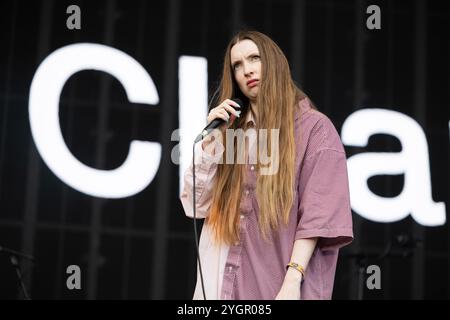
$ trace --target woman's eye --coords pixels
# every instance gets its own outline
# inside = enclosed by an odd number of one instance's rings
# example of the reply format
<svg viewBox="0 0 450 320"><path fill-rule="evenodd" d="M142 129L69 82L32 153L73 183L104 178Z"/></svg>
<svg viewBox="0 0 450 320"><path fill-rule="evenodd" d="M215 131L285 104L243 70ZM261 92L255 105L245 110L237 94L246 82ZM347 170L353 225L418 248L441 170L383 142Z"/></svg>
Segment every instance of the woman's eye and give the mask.
<svg viewBox="0 0 450 320"><path fill-rule="evenodd" d="M236 63L233 67L234 71L235 70L239 69L237 68L240 67L240 64L238 63Z"/></svg>
<svg viewBox="0 0 450 320"><path fill-rule="evenodd" d="M256 55L254 56L252 56L252 60L254 61L259 60L260 57Z"/></svg>

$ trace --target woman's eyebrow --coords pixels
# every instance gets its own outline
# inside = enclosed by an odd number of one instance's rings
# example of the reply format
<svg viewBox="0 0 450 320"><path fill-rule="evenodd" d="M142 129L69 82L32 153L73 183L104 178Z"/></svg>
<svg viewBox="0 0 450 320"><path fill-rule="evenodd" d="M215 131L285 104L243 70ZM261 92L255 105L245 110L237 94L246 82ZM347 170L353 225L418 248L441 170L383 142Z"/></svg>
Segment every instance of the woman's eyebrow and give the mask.
<svg viewBox="0 0 450 320"><path fill-rule="evenodd" d="M259 55L259 53L255 52L249 54L244 58L248 58L254 55ZM239 59L237 60L233 62L232 61L232 65L236 64L236 63L241 61L241 59Z"/></svg>

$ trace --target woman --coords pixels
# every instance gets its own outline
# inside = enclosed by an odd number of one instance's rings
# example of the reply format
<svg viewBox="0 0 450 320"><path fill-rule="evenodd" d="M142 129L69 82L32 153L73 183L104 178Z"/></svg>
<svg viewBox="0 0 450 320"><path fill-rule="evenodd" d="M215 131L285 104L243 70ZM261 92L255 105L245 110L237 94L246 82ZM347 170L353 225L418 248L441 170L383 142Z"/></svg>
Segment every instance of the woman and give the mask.
<svg viewBox="0 0 450 320"><path fill-rule="evenodd" d="M222 75L216 107L211 109L207 121L220 118L226 121L220 130L231 129L278 129L278 150L271 150L277 153L279 164L275 174L260 174L264 166L259 162L255 164L222 161L226 153L237 142L224 138L225 144L216 139L206 139L196 145L196 216L205 219L200 239L200 254L206 299L331 299L339 248L351 242L353 237L345 151L335 128L328 118L316 110L306 95L294 84L287 60L279 47L268 37L261 33L253 31L240 31L230 42L226 50ZM183 190L180 198L187 216L193 217L192 165L185 173ZM260 142L249 141L245 148L246 160L250 159L256 149L265 150L272 148ZM193 299L204 299L199 275ZM230 99L234 97L241 99L248 112L240 114L238 105ZM235 156L240 151L233 148Z"/></svg>

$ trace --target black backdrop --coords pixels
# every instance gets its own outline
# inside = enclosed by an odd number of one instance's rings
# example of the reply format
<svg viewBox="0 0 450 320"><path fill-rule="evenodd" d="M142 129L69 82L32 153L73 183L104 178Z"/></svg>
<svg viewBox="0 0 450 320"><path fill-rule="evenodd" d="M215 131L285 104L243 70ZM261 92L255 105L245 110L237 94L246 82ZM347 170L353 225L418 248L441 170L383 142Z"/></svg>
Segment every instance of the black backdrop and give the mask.
<svg viewBox="0 0 450 320"><path fill-rule="evenodd" d="M208 88L211 95L219 78L225 46L234 32L243 27L259 30L271 36L287 55L295 79L323 113L331 118L339 132L345 119L354 111L363 108L384 108L398 111L415 119L425 132L428 142L433 200L437 202L448 202L449 66L450 12L446 1L333 1L329 0L167 1L2 1L0 25L0 186L0 245L34 255L35 264L20 260L25 282L33 299L191 299L195 282L195 257L191 220L186 218L178 198L179 183L178 166L170 162L170 152L175 143L170 139L172 131L178 127L178 59L182 54L208 58ZM131 139L158 141L162 144L162 159L156 177L148 187L134 196L115 200L92 197L71 188L58 179L40 158L31 135L28 117L28 103L31 80L43 59L58 48L78 42L99 43L119 49L136 59L153 78L160 96L159 108L146 108L129 102L120 83L107 73L93 71L82 71L72 76L63 88L60 104L61 129L69 149L83 163L96 169L114 169L124 162ZM449 298L449 223L438 227L424 227L409 217L395 223L379 223L367 220L354 212L355 242L341 251L335 283L334 299L395 299ZM0 297L14 299L21 296L17 288L17 280L7 255L0 252ZM368 182L370 189L382 196L391 197L401 193L404 175L371 177ZM398 139L378 134L371 138L367 149L346 147L348 157L363 151L401 151ZM371 264L379 264L382 274L381 290L359 290L359 264L364 268ZM366 29L366 7L376 3L381 9L381 30ZM68 290L66 268L74 264L80 266L82 273L82 290ZM74 3L81 8L81 30L66 29L66 8ZM390 242L392 246L389 255L379 261L373 258L383 253ZM368 275L361 268L363 283Z"/></svg>

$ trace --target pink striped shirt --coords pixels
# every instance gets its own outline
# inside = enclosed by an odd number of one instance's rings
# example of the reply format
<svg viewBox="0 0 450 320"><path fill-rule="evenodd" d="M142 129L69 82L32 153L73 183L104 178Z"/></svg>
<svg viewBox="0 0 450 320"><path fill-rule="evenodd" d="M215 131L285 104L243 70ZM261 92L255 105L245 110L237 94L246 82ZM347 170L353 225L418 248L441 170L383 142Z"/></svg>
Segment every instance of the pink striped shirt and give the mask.
<svg viewBox="0 0 450 320"><path fill-rule="evenodd" d="M299 101L299 107L295 117L296 157L295 166L295 182L296 190L288 224L282 226L269 236L270 242L263 241L258 230L258 205L255 192L257 173L251 160L247 165L247 176L244 183L244 192L240 207L240 242L233 245L215 245L212 241L211 231L207 223L203 225L199 247L207 299L244 299L271 300L275 298L281 288L286 272L286 265L290 260L295 240L304 238L319 237L317 245L311 257L301 289L301 299L331 299L339 249L353 240L352 222L345 151L335 128L329 118L312 108L308 97ZM210 155L202 149L200 142L196 146L196 214L198 218L207 218L212 200L213 178L222 154ZM192 217L192 166L185 172L183 190L180 197L186 215ZM197 282L193 299L203 299L199 273L197 271ZM256 122L249 111L245 122L250 125ZM251 144L250 151L255 146Z"/></svg>

